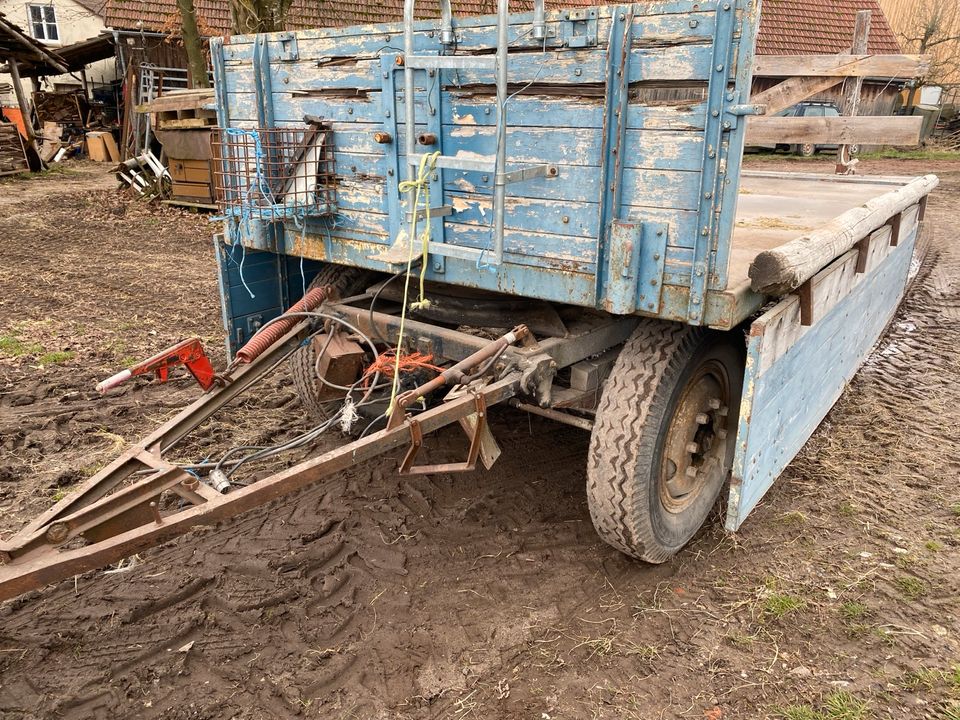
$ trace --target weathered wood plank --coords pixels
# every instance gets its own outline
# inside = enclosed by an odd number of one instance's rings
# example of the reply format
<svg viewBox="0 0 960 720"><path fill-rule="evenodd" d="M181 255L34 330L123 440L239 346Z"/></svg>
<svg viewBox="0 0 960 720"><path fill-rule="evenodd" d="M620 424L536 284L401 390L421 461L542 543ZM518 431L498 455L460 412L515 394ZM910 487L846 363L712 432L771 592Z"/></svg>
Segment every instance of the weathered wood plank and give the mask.
<svg viewBox="0 0 960 720"><path fill-rule="evenodd" d="M804 143L827 144L915 145L919 143L923 120L919 117L900 117L879 116L875 117L758 117L749 119L746 144L800 144Z"/></svg>
<svg viewBox="0 0 960 720"><path fill-rule="evenodd" d="M763 55L757 57L754 72L755 77L793 77L797 76L864 77L896 78L905 79L924 76L930 69L931 57L926 55L861 55L843 54L841 55L808 55L786 56Z"/></svg>
<svg viewBox="0 0 960 720"><path fill-rule="evenodd" d="M751 103L766 106L766 116L771 116L800 102L816 94L824 91L844 81L844 77L792 77L751 97Z"/></svg>
<svg viewBox="0 0 960 720"><path fill-rule="evenodd" d="M780 247L759 253L750 266L749 275L754 291L770 295L781 295L794 290L838 257L849 250L861 239L886 223L897 214L917 204L940 183L936 176L928 175L874 199L835 218L814 232L806 234Z"/></svg>
<svg viewBox="0 0 960 720"><path fill-rule="evenodd" d="M726 529L735 532L791 460L795 456L842 393L891 318L903 294L914 244L912 240L898 247L868 274L855 274L856 251L850 252L828 272L851 280L837 285L847 290L812 327L801 327L798 297L788 297L753 323L748 339L748 356L737 443L726 518Z"/></svg>

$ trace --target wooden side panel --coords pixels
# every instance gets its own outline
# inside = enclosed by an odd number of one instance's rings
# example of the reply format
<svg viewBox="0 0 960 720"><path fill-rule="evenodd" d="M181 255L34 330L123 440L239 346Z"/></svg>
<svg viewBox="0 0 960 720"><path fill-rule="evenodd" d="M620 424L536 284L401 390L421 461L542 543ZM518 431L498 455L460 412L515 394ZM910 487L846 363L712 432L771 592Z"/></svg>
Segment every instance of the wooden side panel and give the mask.
<svg viewBox="0 0 960 720"><path fill-rule="evenodd" d="M748 340L748 354L738 436L725 528L735 531L820 424L874 346L896 310L904 294L918 228L916 213L904 215L899 246L892 245L891 227L880 228L860 245L868 257L859 259L860 249L851 250L812 280L814 323L808 327L801 325L800 300L796 294L787 297L753 323Z"/></svg>
<svg viewBox="0 0 960 720"><path fill-rule="evenodd" d="M742 29L749 21L748 0L665 0L628 6L601 6L590 10L590 20L571 20L568 11L549 12L546 43L530 38L530 12L510 16L508 170L550 162L558 173L507 186L504 266L496 270L454 257L428 264L431 279L597 306L607 263L605 249L611 221L622 220L662 227L666 245L658 284L688 285L698 245L714 248L730 239L701 234L702 215L734 214L731 202L723 208L713 192L705 196L703 168L708 159L732 172L740 154L726 155L738 118L724 114L726 105L738 102L726 87L733 88ZM404 42L401 23L303 31L281 35L233 37L223 46L217 99L221 114L233 127L256 127L267 105L269 120L279 126L300 126L306 114L332 121L338 188L335 218L311 218L300 227L288 222L282 242L288 252L386 271L381 251L398 237L404 209L396 185L405 175L402 68L395 60ZM497 109L493 76L489 71L465 68L416 73L417 132L436 133L438 142L418 149L474 159L494 157ZM449 205L454 213L433 227L436 241L482 249L490 247L494 177L491 173L439 170L431 190L431 206ZM496 18L458 18L457 53L491 52L496 45ZM435 20L418 23L414 43L418 53L450 52L439 46ZM575 22L590 25L589 38L570 43ZM389 135L391 142L377 143L376 133ZM609 187L617 187L616 201L606 195Z"/></svg>

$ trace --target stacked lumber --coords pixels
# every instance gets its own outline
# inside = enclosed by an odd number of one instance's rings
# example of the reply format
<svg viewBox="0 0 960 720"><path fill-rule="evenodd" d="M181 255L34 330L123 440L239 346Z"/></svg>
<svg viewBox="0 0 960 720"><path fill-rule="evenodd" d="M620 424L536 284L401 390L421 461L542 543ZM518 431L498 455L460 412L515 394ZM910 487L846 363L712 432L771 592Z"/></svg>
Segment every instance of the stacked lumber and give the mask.
<svg viewBox="0 0 960 720"><path fill-rule="evenodd" d="M21 136L15 125L11 123L0 123L0 175L3 175L30 170L29 169Z"/></svg>
<svg viewBox="0 0 960 720"><path fill-rule="evenodd" d="M217 119L214 107L214 95L212 89L192 89L180 91L171 91L145 105L138 107L138 112L146 112L152 115L154 128L160 130L208 129L217 125Z"/></svg>

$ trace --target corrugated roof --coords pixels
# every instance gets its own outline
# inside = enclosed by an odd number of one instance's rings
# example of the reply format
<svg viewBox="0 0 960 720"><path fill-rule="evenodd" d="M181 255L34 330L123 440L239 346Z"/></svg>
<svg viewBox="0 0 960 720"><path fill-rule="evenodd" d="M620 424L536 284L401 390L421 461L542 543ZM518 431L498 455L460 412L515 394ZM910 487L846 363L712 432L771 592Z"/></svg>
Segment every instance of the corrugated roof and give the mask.
<svg viewBox="0 0 960 720"><path fill-rule="evenodd" d="M833 54L849 49L857 10L874 10L869 49L871 53L900 53L900 48L876 0L764 0L758 47L759 54L777 55L798 54ZM287 27L292 30L309 28L398 21L402 18L403 0L338 0L334 2L318 2L314 0L294 0L289 13ZM108 26L122 29L168 32L180 27L175 0L107 0L105 21ZM194 0L201 33L209 36L230 34L231 20L228 0ZM496 0L453 0L455 16L488 14L496 11ZM596 0L547 0L548 9L597 5ZM418 4L418 16L439 15L438 0L424 0ZM532 0L511 4L511 9L519 11L532 9Z"/></svg>
<svg viewBox="0 0 960 720"><path fill-rule="evenodd" d="M762 55L785 55L832 54L849 51L855 24L856 13L861 10L872 10L868 52L872 54L899 54L901 50L882 10L876 0L764 0L763 5L757 52Z"/></svg>

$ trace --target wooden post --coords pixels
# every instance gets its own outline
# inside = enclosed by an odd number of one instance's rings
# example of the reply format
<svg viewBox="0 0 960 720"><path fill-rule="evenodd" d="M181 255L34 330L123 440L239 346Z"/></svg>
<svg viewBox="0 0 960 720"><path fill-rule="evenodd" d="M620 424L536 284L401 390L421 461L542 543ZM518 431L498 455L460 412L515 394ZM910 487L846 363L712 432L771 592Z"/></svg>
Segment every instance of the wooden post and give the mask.
<svg viewBox="0 0 960 720"><path fill-rule="evenodd" d="M867 53L872 13L869 9L857 12L853 43L851 53L855 55L863 55ZM863 82L862 76L847 80L847 84L841 115L852 117L858 115ZM850 145L841 145L838 149L838 155L836 173L842 175L849 175L854 173L854 167L856 163L851 161L850 154Z"/></svg>
<svg viewBox="0 0 960 720"><path fill-rule="evenodd" d="M26 144L30 150L27 154L27 161L30 170L42 170L46 167L41 157L36 141L36 134L33 124L30 106L27 101L21 81L16 60L12 56L8 62L8 69L21 113L23 126L26 133Z"/></svg>
<svg viewBox="0 0 960 720"><path fill-rule="evenodd" d="M28 143L34 145L35 134L29 105L25 95L16 61L11 57L8 63L9 72L22 117L23 124L26 134Z"/></svg>

